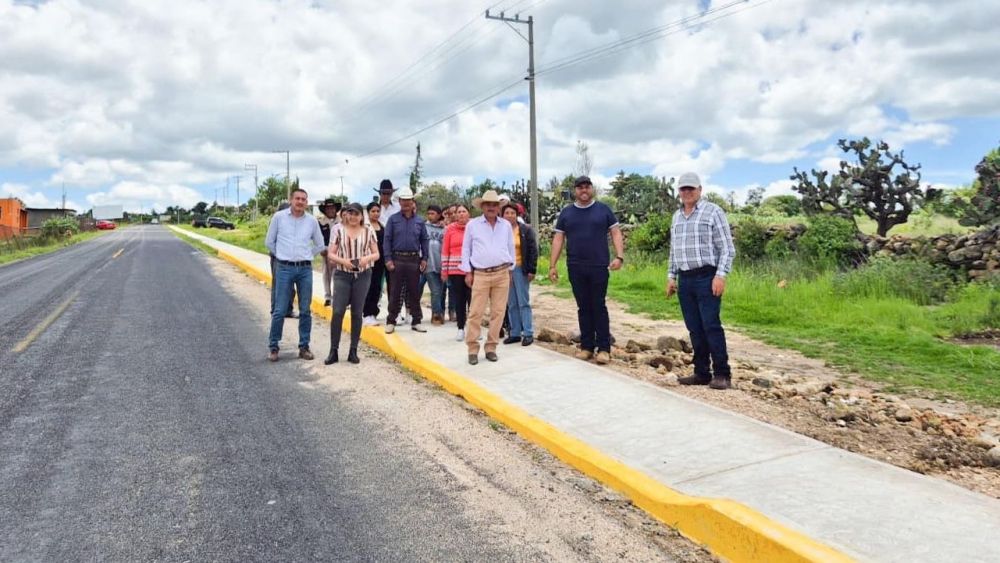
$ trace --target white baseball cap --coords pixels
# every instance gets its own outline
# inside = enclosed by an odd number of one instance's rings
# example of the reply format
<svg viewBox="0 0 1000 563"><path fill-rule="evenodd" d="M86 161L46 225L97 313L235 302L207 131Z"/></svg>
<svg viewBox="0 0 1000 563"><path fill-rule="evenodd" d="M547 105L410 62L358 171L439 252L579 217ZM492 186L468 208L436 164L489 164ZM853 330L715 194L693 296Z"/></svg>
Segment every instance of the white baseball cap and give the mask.
<svg viewBox="0 0 1000 563"><path fill-rule="evenodd" d="M701 183L700 179L697 174L690 172L683 173L678 179L677 184L677 188L689 187L701 188Z"/></svg>

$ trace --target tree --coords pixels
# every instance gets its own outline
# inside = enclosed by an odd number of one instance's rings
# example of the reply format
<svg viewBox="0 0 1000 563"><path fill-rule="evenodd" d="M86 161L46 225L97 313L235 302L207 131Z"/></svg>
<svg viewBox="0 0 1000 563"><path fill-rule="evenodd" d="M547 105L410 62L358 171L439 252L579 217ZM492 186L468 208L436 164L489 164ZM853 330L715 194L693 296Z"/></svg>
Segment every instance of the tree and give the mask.
<svg viewBox="0 0 1000 563"><path fill-rule="evenodd" d="M762 205L764 195L766 188L761 186L757 186L749 189L746 199L746 207L756 209Z"/></svg>
<svg viewBox="0 0 1000 563"><path fill-rule="evenodd" d="M729 203L725 197L720 194L716 192L708 192L703 195L705 200L715 204L721 208L726 212L731 212L731 209Z"/></svg>
<svg viewBox="0 0 1000 563"><path fill-rule="evenodd" d="M1000 222L1000 146L986 155L975 168L978 177L973 183L972 189L973 193L968 201L961 199L959 205L962 216L959 223L966 226L983 226Z"/></svg>
<svg viewBox="0 0 1000 563"><path fill-rule="evenodd" d="M279 178L275 176L271 176L260 182L256 197L248 200L247 205L252 208L256 202L261 214L269 215L275 212L277 208L287 197L288 189L283 178ZM297 187L298 183L297 177L292 185L293 189Z"/></svg>
<svg viewBox="0 0 1000 563"><path fill-rule="evenodd" d="M863 213L876 222L878 235L884 237L893 226L905 223L915 207L922 202L924 196L920 186L920 165L911 165L905 162L903 152L893 153L884 141L873 143L867 137L856 141L839 140L838 145L844 153L854 153L858 162L841 161L839 171L829 179L827 171L812 170L813 180L806 173L795 168L791 179L799 183L792 188L802 196L803 211L810 215L825 213L836 215L854 222L856 227L855 215Z"/></svg>
<svg viewBox="0 0 1000 563"><path fill-rule="evenodd" d="M422 165L421 146L419 141L416 146L416 155L414 165L411 170L409 177L409 187L415 194L418 192L421 185L422 173Z"/></svg>
<svg viewBox="0 0 1000 563"><path fill-rule="evenodd" d="M461 194L457 191L457 187L449 188L439 182L435 182L424 187L419 194L416 195L415 199L420 209L426 209L428 205L436 205L444 207L461 201Z"/></svg>
<svg viewBox="0 0 1000 563"><path fill-rule="evenodd" d="M770 214L783 215L790 217L796 216L802 214L802 203L795 195L778 195L765 198L761 203L760 208L764 214Z"/></svg>
<svg viewBox="0 0 1000 563"><path fill-rule="evenodd" d="M576 147L577 160L575 170L576 176L589 176L592 170L593 164L593 160L589 153L589 146L585 142L578 140Z"/></svg>
<svg viewBox="0 0 1000 563"><path fill-rule="evenodd" d="M207 213L208 207L208 202L200 201L192 208L191 212L196 215L203 215Z"/></svg>
<svg viewBox="0 0 1000 563"><path fill-rule="evenodd" d="M674 179L659 178L649 175L640 175L636 173L626 174L621 170L611 182L611 196L617 200L618 206L617 210L624 219L632 223L643 220L651 214L672 214L678 207L678 201L674 187Z"/></svg>

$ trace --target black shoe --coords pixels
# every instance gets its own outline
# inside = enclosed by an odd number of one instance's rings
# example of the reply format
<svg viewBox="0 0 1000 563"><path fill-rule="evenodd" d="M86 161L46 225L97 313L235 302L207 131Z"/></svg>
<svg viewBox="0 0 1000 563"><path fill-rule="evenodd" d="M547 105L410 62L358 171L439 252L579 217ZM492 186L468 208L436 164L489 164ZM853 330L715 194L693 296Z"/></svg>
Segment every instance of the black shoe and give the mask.
<svg viewBox="0 0 1000 563"><path fill-rule="evenodd" d="M722 376L715 376L710 380L709 387L712 389L721 390L725 390L731 388L731 378Z"/></svg>
<svg viewBox="0 0 1000 563"><path fill-rule="evenodd" d="M298 318L299 315L296 312L292 311L285 315L286 318L290 318L293 319Z"/></svg>
<svg viewBox="0 0 1000 563"><path fill-rule="evenodd" d="M359 364L360 360L357 354L357 350L352 348L349 352L348 358L348 362L352 363L353 364Z"/></svg>
<svg viewBox="0 0 1000 563"><path fill-rule="evenodd" d="M331 305L331 300L330 298L326 298L324 301L324 306L326 307L330 307Z"/></svg>
<svg viewBox="0 0 1000 563"><path fill-rule="evenodd" d="M512 336L505 338L503 341L504 344L511 344L515 343L523 341L521 340L523 339L519 336L515 337L516 336Z"/></svg>
<svg viewBox="0 0 1000 563"><path fill-rule="evenodd" d="M468 357L468 363L471 365L477 365L478 363L478 355L476 354L469 354Z"/></svg>
<svg viewBox="0 0 1000 563"><path fill-rule="evenodd" d="M681 385L708 385L713 379L709 376L693 375L690 376L678 378L678 383Z"/></svg>
<svg viewBox="0 0 1000 563"><path fill-rule="evenodd" d="M529 346L533 344L534 338L531 336L526 336L522 338L521 343L522 346Z"/></svg>
<svg viewBox="0 0 1000 563"><path fill-rule="evenodd" d="M494 362L498 361L498 357L496 353L494 352L485 352L485 357L488 361L493 362Z"/></svg>
<svg viewBox="0 0 1000 563"><path fill-rule="evenodd" d="M324 361L324 365L329 365L339 362L339 357L338 350L332 349L327 357Z"/></svg>
<svg viewBox="0 0 1000 563"><path fill-rule="evenodd" d="M308 347L304 347L299 349L299 353L298 355L300 359L309 360L313 360L314 356Z"/></svg>

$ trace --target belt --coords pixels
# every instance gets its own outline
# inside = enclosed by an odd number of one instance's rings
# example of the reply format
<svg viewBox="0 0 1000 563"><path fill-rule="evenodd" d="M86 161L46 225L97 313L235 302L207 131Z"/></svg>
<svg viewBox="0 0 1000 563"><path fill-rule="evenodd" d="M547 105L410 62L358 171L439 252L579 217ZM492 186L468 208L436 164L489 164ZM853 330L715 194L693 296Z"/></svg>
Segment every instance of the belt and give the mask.
<svg viewBox="0 0 1000 563"><path fill-rule="evenodd" d="M311 260L301 261L289 261L277 259L277 263L288 266L295 267L311 266L312 262Z"/></svg>
<svg viewBox="0 0 1000 563"><path fill-rule="evenodd" d="M705 266L685 271L681 271L678 273L682 276L696 276L709 274L713 274L717 272L717 266L707 265L709 266Z"/></svg>
<svg viewBox="0 0 1000 563"><path fill-rule="evenodd" d="M396 251L391 254L395 257L403 257L412 258L421 256L419 251Z"/></svg>
<svg viewBox="0 0 1000 563"><path fill-rule="evenodd" d="M478 268L474 267L473 270L480 272L491 273L509 269L511 264L510 263L507 263L488 268Z"/></svg>

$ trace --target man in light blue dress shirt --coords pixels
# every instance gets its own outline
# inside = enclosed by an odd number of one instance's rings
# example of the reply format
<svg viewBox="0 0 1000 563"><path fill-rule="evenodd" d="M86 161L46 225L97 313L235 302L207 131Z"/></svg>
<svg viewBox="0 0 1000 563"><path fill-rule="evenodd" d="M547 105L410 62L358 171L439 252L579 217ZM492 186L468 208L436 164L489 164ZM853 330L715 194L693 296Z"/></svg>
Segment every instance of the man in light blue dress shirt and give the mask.
<svg viewBox="0 0 1000 563"><path fill-rule="evenodd" d="M279 344L281 340L285 315L291 306L293 289L299 296L299 357L311 361L314 357L309 348L311 329L311 314L310 309L313 279L312 260L316 254L326 254L322 233L317 219L307 212L308 195L304 190L298 189L292 192L290 208L273 214L264 243L270 253L276 257L277 265L276 279L272 280L275 288L276 303L272 316L269 337L269 361L278 361Z"/></svg>

